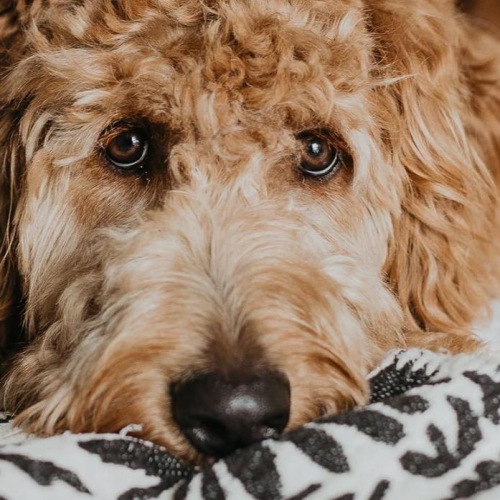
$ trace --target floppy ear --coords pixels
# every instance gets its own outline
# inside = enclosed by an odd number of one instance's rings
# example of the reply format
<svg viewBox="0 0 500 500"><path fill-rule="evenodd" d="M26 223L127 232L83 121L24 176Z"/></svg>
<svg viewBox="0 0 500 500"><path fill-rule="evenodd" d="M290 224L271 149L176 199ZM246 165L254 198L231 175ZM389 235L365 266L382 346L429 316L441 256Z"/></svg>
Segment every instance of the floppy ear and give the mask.
<svg viewBox="0 0 500 500"><path fill-rule="evenodd" d="M20 141L16 129L17 114L15 110L11 108L7 98L4 94L2 82L8 69L17 58L17 49L21 35L19 15L14 1L7 1L0 11L0 164L0 362L9 347L17 339L19 331L17 289L18 282L14 252L16 251L16 240L12 224L18 192L18 183L20 175L20 168L23 163L22 150L19 145Z"/></svg>
<svg viewBox="0 0 500 500"><path fill-rule="evenodd" d="M498 223L496 219L498 192L494 178L498 181L500 133L500 70L499 43L475 31L450 0L421 0L417 2L404 2L400 0L369 0L372 28L378 45L376 54L378 78L407 77L380 90L382 105L391 111L392 123L387 125L387 148L393 152L392 164L402 177L401 214L396 220L394 237L390 244L387 274L404 310L407 330L455 333L467 333L470 322L487 309L499 267Z"/></svg>
<svg viewBox="0 0 500 500"><path fill-rule="evenodd" d="M0 232L1 236L0 247L0 362L7 352L9 347L15 340L18 334L19 321L17 308L18 304L18 282L15 259L16 241L12 227L12 215L15 207L16 187L12 175L15 171L16 166L14 162L16 155L16 147L4 134L4 129L10 125L3 116L0 120Z"/></svg>

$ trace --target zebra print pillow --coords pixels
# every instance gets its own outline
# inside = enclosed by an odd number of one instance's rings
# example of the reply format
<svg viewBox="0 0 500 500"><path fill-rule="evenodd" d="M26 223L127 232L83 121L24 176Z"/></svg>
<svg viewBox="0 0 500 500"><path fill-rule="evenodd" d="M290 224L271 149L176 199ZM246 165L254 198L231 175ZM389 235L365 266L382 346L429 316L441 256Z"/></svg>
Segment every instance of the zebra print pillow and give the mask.
<svg viewBox="0 0 500 500"><path fill-rule="evenodd" d="M157 498L192 499L303 499L368 500L500 498L500 357L489 354L452 356L415 350L393 352L371 376L372 402L365 407L307 425L277 440L270 440L237 452L209 467L194 470L174 459L158 446L122 435L70 434L41 439L24 436L11 427L6 418L0 426L0 498L11 499L149 499Z"/></svg>

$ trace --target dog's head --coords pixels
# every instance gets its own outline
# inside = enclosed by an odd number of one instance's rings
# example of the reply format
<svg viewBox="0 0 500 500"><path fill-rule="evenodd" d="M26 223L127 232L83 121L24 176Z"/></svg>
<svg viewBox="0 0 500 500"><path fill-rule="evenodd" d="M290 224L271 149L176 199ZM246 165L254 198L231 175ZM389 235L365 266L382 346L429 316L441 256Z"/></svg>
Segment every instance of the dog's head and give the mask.
<svg viewBox="0 0 500 500"><path fill-rule="evenodd" d="M463 40L465 27L449 1L423 0L416 4L390 0L223 0L219 1L181 0L54 0L45 4L12 2L2 15L0 152L0 220L5 231L1 264L0 329L18 319L31 344L15 361L5 384L5 401L28 429L41 433L94 430L115 431L130 423L143 424L142 436L158 441L181 457L195 461L201 454L221 455L237 446L278 433L327 413L343 410L366 400L365 374L387 348L405 344L405 335L418 331L462 331L485 298L489 282L484 257L489 251L485 237L492 228L493 185L475 146L487 136L469 140L470 107L463 75L473 75Z"/></svg>

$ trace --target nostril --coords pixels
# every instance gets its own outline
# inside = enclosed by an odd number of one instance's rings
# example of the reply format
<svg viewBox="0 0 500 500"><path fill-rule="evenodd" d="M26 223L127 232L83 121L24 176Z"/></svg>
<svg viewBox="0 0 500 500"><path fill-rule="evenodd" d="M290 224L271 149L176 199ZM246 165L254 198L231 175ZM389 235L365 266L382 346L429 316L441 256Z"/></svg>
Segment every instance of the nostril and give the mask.
<svg viewBox="0 0 500 500"><path fill-rule="evenodd" d="M173 384L171 388L172 410L175 421L190 443L201 453L218 457L226 455L238 448L260 440L278 436L285 428L288 422L290 409L290 388L287 378L279 372L267 371L236 382L227 377L213 373L198 376L182 383Z"/></svg>
<svg viewBox="0 0 500 500"><path fill-rule="evenodd" d="M200 452L209 455L221 455L226 448L226 441L227 429L217 421L205 418L200 418L200 420L195 422L193 425L181 426L181 429L192 445Z"/></svg>
<svg viewBox="0 0 500 500"><path fill-rule="evenodd" d="M281 410L280 413L267 418L262 422L262 426L268 429L274 433L281 433L285 428L288 423L289 417L289 407L286 412Z"/></svg>

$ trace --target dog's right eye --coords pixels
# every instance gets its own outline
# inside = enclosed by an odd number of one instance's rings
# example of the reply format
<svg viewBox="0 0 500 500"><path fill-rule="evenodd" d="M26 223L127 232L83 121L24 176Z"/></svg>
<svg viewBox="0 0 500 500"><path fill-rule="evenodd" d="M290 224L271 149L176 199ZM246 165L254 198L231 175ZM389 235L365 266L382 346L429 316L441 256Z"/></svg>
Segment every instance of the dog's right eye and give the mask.
<svg viewBox="0 0 500 500"><path fill-rule="evenodd" d="M339 151L332 143L332 141L327 134L322 131L306 131L301 133L297 137L300 148L300 170L305 174L312 177L325 177L337 170L341 162L341 156Z"/></svg>
<svg viewBox="0 0 500 500"><path fill-rule="evenodd" d="M148 143L145 132L138 128L134 128L121 131L109 140L105 149L105 154L108 160L115 166L124 170L133 170L142 168L148 152Z"/></svg>

